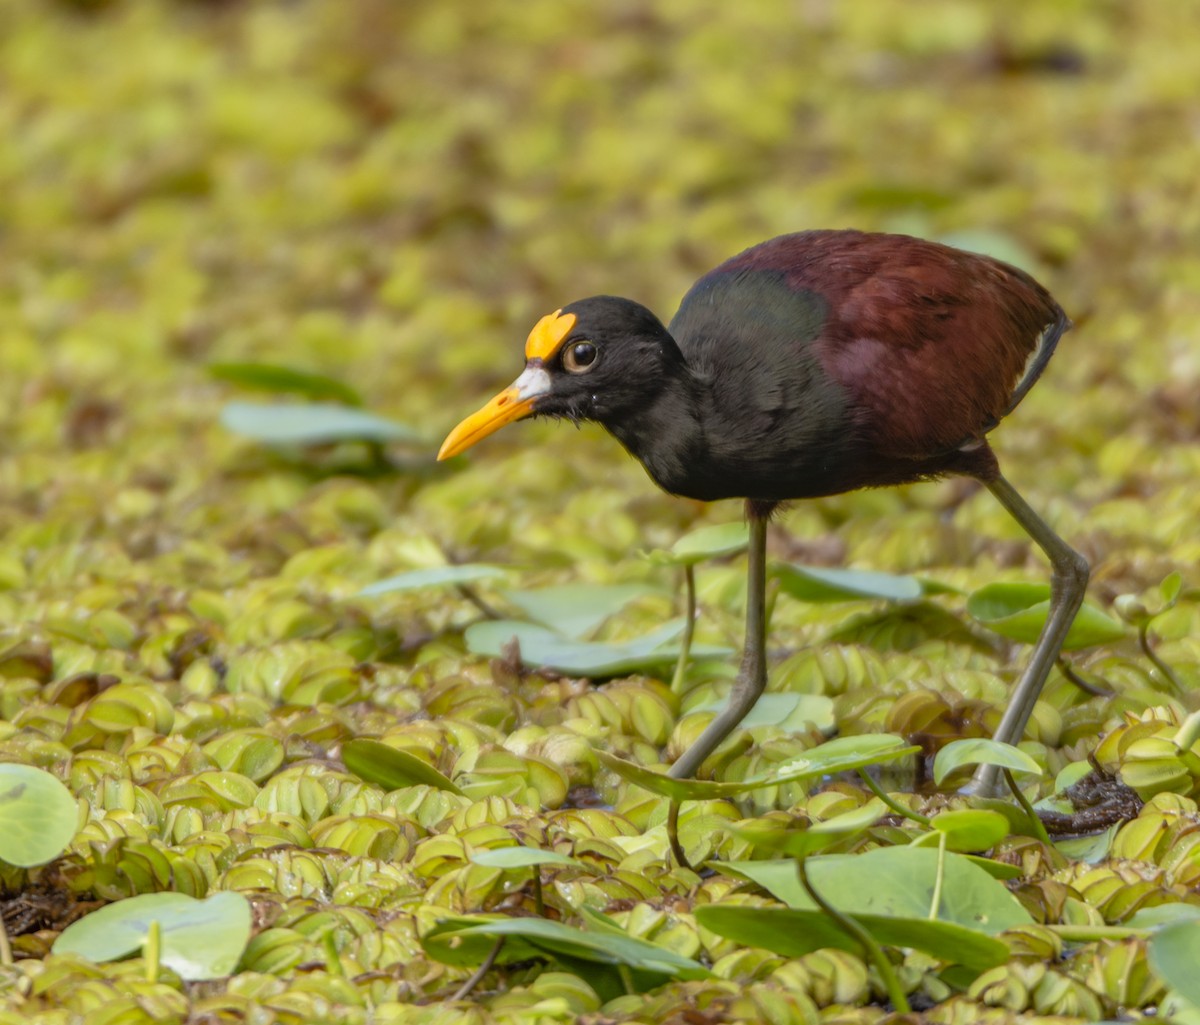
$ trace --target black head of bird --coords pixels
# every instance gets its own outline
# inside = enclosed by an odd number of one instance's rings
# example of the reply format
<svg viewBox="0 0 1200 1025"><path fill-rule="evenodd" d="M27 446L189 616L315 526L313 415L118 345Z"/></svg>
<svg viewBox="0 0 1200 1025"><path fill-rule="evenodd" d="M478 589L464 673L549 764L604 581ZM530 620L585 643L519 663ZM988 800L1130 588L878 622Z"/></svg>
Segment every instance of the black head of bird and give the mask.
<svg viewBox="0 0 1200 1025"><path fill-rule="evenodd" d="M998 740L1017 743L1083 597L1088 563L1045 524L1003 477L985 435L1021 400L1043 371L1069 321L1047 291L1026 273L993 259L910 237L849 231L815 231L779 237L746 250L702 277L689 291L668 327L638 302L605 295L577 301L541 319L527 338L525 370L514 383L452 430L438 456L452 457L510 422L535 415L594 421L608 429L666 491L697 499L744 498L751 529L746 652L727 706L672 767L673 776L690 776L751 708L766 685L764 597L766 522L778 502L960 474L980 479L1047 555L1053 567L1052 605L1043 632L995 733ZM994 790L996 774L985 766L976 777L976 791Z"/></svg>

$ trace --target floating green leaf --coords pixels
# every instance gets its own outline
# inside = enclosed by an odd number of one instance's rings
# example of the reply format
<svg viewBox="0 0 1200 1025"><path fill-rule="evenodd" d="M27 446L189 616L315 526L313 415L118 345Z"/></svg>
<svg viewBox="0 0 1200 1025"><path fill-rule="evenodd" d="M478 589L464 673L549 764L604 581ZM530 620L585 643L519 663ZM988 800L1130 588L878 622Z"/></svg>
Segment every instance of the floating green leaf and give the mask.
<svg viewBox="0 0 1200 1025"><path fill-rule="evenodd" d="M1159 977L1197 1009L1200 1009L1200 973L1196 970L1200 962L1200 921L1183 920L1166 926L1151 938L1148 951L1150 964Z"/></svg>
<svg viewBox="0 0 1200 1025"><path fill-rule="evenodd" d="M314 401L330 400L347 406L363 406L363 400L359 393L343 382L327 376L280 365L253 363L231 363L211 363L207 369L213 378L246 388L268 392L297 394Z"/></svg>
<svg viewBox="0 0 1200 1025"><path fill-rule="evenodd" d="M992 935L1016 926L1031 923L1031 916L1001 882L964 856L919 846L877 848L853 855L824 855L807 858L806 870L813 887L825 900L846 913L902 917L928 918L938 875L942 873L942 890L937 919ZM754 881L793 909L815 909L815 905L801 886L792 861L738 861L720 867Z"/></svg>
<svg viewBox="0 0 1200 1025"><path fill-rule="evenodd" d="M783 827L770 820L757 820L729 827L731 832L763 849L783 852L795 858L804 858L845 838L861 832L881 818L889 810L880 799L874 798L866 804L854 810L823 821L813 823L803 830Z"/></svg>
<svg viewBox="0 0 1200 1025"><path fill-rule="evenodd" d="M951 742L937 752L934 764L934 779L939 785L954 771L965 766L985 764L998 766L1015 772L1040 775L1043 771L1036 761L1016 747L987 738L966 738Z"/></svg>
<svg viewBox="0 0 1200 1025"><path fill-rule="evenodd" d="M722 782L690 779L676 779L600 750L596 754L601 763L629 781L653 792L677 801L711 799L732 796L750 791L877 764L919 752L919 747L906 745L901 738L887 734L865 734L856 737L837 738L820 745L803 757L790 760L768 773L743 780Z"/></svg>
<svg viewBox="0 0 1200 1025"><path fill-rule="evenodd" d="M482 916L446 918L421 938L422 946L430 956L444 963L466 967L478 965L491 953L495 939L504 937L505 943L498 960L503 964L540 956L552 960L566 959L602 965L620 965L665 978L702 979L710 977L710 973L696 961L654 944L608 930L586 931L543 918L513 918Z"/></svg>
<svg viewBox="0 0 1200 1025"><path fill-rule="evenodd" d="M968 599L967 610L978 622L1004 637L1026 643L1035 643L1040 635L1049 610L1049 585L1028 583L992 583L974 591ZM1074 650L1118 640L1127 634L1124 626L1088 603L1083 603L1063 643L1064 650Z"/></svg>
<svg viewBox="0 0 1200 1025"><path fill-rule="evenodd" d="M29 867L46 863L61 854L74 837L78 826L79 812L74 798L66 787L50 773L29 765L0 763L0 860L16 866Z"/></svg>
<svg viewBox="0 0 1200 1025"><path fill-rule="evenodd" d="M939 813L933 817L930 824L935 833L926 835L936 844L938 836L943 836L948 850L962 852L981 851L989 849L1005 838L1009 832L1009 821L997 812L985 809L951 809Z"/></svg>
<svg viewBox="0 0 1200 1025"><path fill-rule="evenodd" d="M709 904L695 909L698 923L713 932L747 946L764 948L789 957L801 956L818 949L830 947L862 954L863 948L822 911ZM853 917L879 943L890 946L915 948L942 960L980 971L1002 964L1009 958L1009 949L1003 941L950 922L916 918L901 918L854 912ZM870 880L861 880L859 885L874 886Z"/></svg>
<svg viewBox="0 0 1200 1025"><path fill-rule="evenodd" d="M411 591L426 588L442 588L507 576L507 571L501 567L476 563L429 567L409 571L377 582L367 586L357 593L356 597L371 597L388 593Z"/></svg>
<svg viewBox="0 0 1200 1025"><path fill-rule="evenodd" d="M833 602L869 599L893 601L909 601L922 597L923 586L916 578L877 572L801 566L790 564L775 564L770 571L780 582L782 590L797 599L808 602Z"/></svg>
<svg viewBox="0 0 1200 1025"><path fill-rule="evenodd" d="M1180 922L1193 922L1200 926L1200 907L1192 904L1172 903L1142 908L1126 923L1130 928L1139 929L1156 928Z"/></svg>
<svg viewBox="0 0 1200 1025"><path fill-rule="evenodd" d="M662 564L691 565L707 560L737 554L748 547L749 533L747 524L742 521L724 524L703 526L684 535L668 550L658 550L647 554L651 560Z"/></svg>
<svg viewBox="0 0 1200 1025"><path fill-rule="evenodd" d="M419 443L424 439L412 428L353 407L329 403L269 404L230 402L221 410L220 423L233 433L272 445L317 445L345 441L363 441L379 443L398 442Z"/></svg>
<svg viewBox="0 0 1200 1025"><path fill-rule="evenodd" d="M890 734L862 734L831 739L800 756L780 764L769 773L750 778L746 781L751 788L834 774L892 761L919 753L920 748L905 742L903 738Z"/></svg>
<svg viewBox="0 0 1200 1025"><path fill-rule="evenodd" d="M68 926L54 943L52 952L77 954L98 963L123 958L141 949L146 940L151 922L158 921L161 940L161 962L189 981L221 978L234 971L250 937L251 913L249 902L238 892L218 892L201 901L180 893L162 892L136 896L107 905Z"/></svg>
<svg viewBox="0 0 1200 1025"><path fill-rule="evenodd" d="M623 642L591 642L575 640L540 625L519 621L502 620L476 623L467 629L464 636L468 651L497 658L514 637L519 644L522 663L529 665L546 667L566 674L601 678L648 670L673 664L678 658L679 648L668 643L683 631L683 620L675 620L640 638ZM729 654L729 649L704 646L693 646L692 657L722 657Z"/></svg>
<svg viewBox="0 0 1200 1025"><path fill-rule="evenodd" d="M355 738L342 746L342 759L347 768L362 779L382 786L389 790L395 790L423 784L461 796L462 792L450 779L427 763L413 755L376 740Z"/></svg>
<svg viewBox="0 0 1200 1025"><path fill-rule="evenodd" d="M537 589L506 592L504 597L533 620L566 637L574 639L582 638L636 598L655 593L656 589L647 584L631 583L610 585L570 584Z"/></svg>
<svg viewBox="0 0 1200 1025"><path fill-rule="evenodd" d="M748 714L739 724L739 729L749 729L761 726L773 725L783 729L798 730L806 724L822 730L831 729L836 723L833 699L824 695L788 692L762 695ZM726 704L722 698L691 708L691 711L704 711L719 712Z"/></svg>

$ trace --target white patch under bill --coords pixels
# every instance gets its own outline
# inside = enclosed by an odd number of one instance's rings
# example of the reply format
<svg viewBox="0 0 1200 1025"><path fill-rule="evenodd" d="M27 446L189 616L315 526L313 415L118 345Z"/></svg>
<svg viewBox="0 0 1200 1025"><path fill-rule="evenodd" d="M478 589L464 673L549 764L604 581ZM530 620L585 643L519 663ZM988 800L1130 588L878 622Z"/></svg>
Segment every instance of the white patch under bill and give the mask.
<svg viewBox="0 0 1200 1025"><path fill-rule="evenodd" d="M537 398L550 392L552 382L549 374L543 367L526 367L519 377L514 381L513 386L517 391L518 399L522 401Z"/></svg>

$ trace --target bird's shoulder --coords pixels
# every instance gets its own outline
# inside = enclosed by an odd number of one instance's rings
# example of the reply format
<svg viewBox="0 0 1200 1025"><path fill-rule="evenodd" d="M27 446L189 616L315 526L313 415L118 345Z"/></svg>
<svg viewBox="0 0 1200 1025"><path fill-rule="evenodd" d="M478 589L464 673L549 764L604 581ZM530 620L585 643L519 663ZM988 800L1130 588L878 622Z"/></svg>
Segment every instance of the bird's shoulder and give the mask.
<svg viewBox="0 0 1200 1025"><path fill-rule="evenodd" d="M747 249L703 276L686 296L673 323L686 359L719 374L731 367L758 366L757 374L793 374L843 391L883 450L914 457L953 447L990 429L1021 395L1031 358L1036 376L1044 364L1039 347L1048 327L1066 319L1048 292L1029 275L997 260L908 236L850 231L813 231L781 236Z"/></svg>

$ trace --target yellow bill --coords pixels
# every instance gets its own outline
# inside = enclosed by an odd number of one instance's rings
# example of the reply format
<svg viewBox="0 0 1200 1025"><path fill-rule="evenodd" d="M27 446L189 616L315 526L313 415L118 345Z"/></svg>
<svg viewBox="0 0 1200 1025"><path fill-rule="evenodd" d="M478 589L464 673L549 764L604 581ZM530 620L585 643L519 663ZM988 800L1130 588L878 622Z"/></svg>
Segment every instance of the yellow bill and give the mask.
<svg viewBox="0 0 1200 1025"><path fill-rule="evenodd" d="M479 410L466 418L455 427L445 439L438 453L439 461L455 456L507 424L531 415L535 401L552 390L550 374L541 366L528 366L514 383L498 394Z"/></svg>

